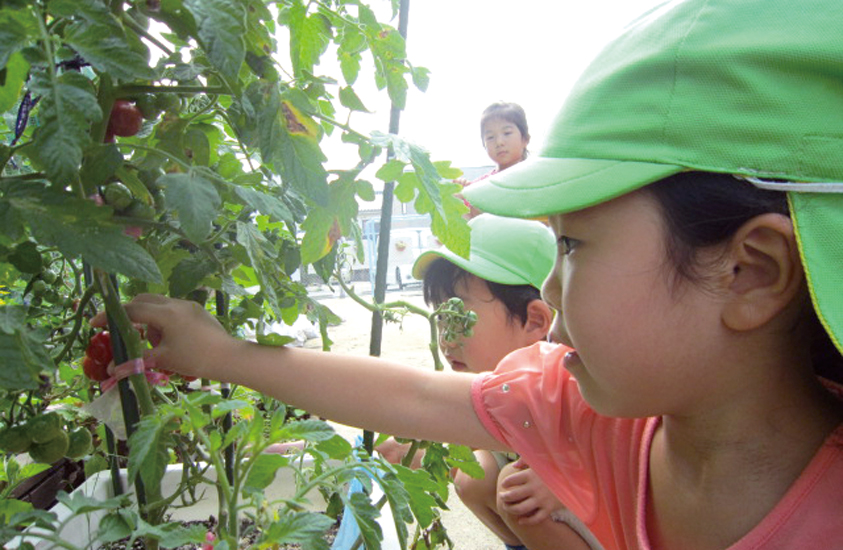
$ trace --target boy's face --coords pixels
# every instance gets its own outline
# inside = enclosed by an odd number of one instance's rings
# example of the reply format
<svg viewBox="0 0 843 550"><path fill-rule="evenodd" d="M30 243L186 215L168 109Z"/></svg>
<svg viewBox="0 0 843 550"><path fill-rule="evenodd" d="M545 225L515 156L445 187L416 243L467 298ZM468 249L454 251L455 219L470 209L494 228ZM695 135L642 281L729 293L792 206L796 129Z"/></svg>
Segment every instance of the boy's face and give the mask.
<svg viewBox="0 0 843 550"><path fill-rule="evenodd" d="M454 371L476 373L493 370L504 356L518 348L533 344L536 340L535 333L529 333L517 318L509 319L506 307L492 295L485 281L469 274L461 280L455 287L456 296L464 302L465 309L474 311L477 315L477 321L473 328L472 336L460 338L455 342L446 344L440 336L440 348Z"/></svg>
<svg viewBox="0 0 843 550"><path fill-rule="evenodd" d="M483 141L489 158L495 162L499 170L503 170L523 160L525 151L530 139L524 137L515 124L501 118L493 118L486 121L483 130Z"/></svg>

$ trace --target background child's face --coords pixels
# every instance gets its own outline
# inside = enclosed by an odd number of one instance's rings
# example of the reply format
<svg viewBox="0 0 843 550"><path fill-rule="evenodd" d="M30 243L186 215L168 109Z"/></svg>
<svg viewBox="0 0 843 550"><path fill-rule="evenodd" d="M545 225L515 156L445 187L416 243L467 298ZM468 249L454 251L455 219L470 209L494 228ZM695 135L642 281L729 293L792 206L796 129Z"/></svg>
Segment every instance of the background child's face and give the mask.
<svg viewBox="0 0 843 550"><path fill-rule="evenodd" d="M535 342L535 335L528 332L517 318L510 319L506 308L503 303L492 295L485 281L470 275L461 280L455 287L455 293L464 303L466 310L473 310L477 315L477 321L473 328L473 336L460 338L456 342L446 343L440 337L440 347L446 359L454 371L478 373L493 370L504 356L518 348L530 345Z"/></svg>
<svg viewBox="0 0 843 550"><path fill-rule="evenodd" d="M485 148L490 159L496 163L499 170L503 170L523 160L525 151L530 139L523 136L517 126L513 123L501 118L493 118L486 121L482 135Z"/></svg>
<svg viewBox="0 0 843 550"><path fill-rule="evenodd" d="M598 412L613 416L644 416L687 413L689 407L702 407L706 397L714 394L711 367L724 362L719 356L725 336L716 292L687 282L671 287L670 276L672 267L666 253L664 224L661 212L651 195L638 191L574 213L550 216L550 224L559 241L557 262L543 289L544 301L560 312L551 331L553 339L574 347L578 353L566 357L565 366L576 376L583 395Z"/></svg>

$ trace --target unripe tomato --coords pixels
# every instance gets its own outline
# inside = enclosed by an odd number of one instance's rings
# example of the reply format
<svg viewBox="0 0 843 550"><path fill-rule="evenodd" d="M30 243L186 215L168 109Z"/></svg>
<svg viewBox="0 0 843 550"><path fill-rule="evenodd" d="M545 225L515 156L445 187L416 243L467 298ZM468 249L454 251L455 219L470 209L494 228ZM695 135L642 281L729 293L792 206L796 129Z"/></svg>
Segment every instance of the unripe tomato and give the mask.
<svg viewBox="0 0 843 550"><path fill-rule="evenodd" d="M26 426L20 425L8 427L0 432L0 450L10 453L15 454L26 452L30 447L32 442Z"/></svg>
<svg viewBox="0 0 843 550"><path fill-rule="evenodd" d="M126 100L116 100L113 105L108 124L106 134L114 136L132 136L138 133L142 125L142 113L134 104Z"/></svg>
<svg viewBox="0 0 843 550"><path fill-rule="evenodd" d="M57 280L57 275L53 272L48 269L41 272L40 277L46 284L52 285Z"/></svg>
<svg viewBox="0 0 843 550"><path fill-rule="evenodd" d="M176 94L163 92L156 94L154 103L156 107L164 111L171 111L179 109L181 106L181 100Z"/></svg>
<svg viewBox="0 0 843 550"><path fill-rule="evenodd" d="M92 441L92 435L86 428L80 428L69 433L69 446L65 454L69 458L73 460L77 460L89 454L93 450Z"/></svg>
<svg viewBox="0 0 843 550"><path fill-rule="evenodd" d="M47 290L47 283L42 280L35 280L32 284L31 291L34 296L43 296Z"/></svg>
<svg viewBox="0 0 843 550"><path fill-rule="evenodd" d="M58 436L58 434L63 433L61 418L56 412L51 412L31 418L27 421L26 426L33 444L42 444L47 442Z"/></svg>
<svg viewBox="0 0 843 550"><path fill-rule="evenodd" d="M116 211L120 211L128 207L132 202L133 198L131 192L126 186L119 182L114 182L107 185L103 191L103 196L105 203L113 207Z"/></svg>
<svg viewBox="0 0 843 550"><path fill-rule="evenodd" d="M130 218L135 218L143 220L153 220L156 216L156 211L153 207L135 198L121 214Z"/></svg>
<svg viewBox="0 0 843 550"><path fill-rule="evenodd" d="M153 120L157 118L164 109L156 105L156 97L148 93L137 98L136 105L141 112L144 119Z"/></svg>
<svg viewBox="0 0 843 550"><path fill-rule="evenodd" d="M59 431L53 438L43 443L33 444L29 450L29 456L36 462L51 464L64 457L69 447L69 436L63 431Z"/></svg>

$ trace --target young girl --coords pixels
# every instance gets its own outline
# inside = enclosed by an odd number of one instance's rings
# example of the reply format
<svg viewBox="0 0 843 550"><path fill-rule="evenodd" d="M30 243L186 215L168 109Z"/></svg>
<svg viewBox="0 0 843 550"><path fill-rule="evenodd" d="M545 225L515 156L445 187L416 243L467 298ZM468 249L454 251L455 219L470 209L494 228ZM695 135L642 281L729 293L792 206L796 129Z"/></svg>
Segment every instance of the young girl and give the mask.
<svg viewBox="0 0 843 550"><path fill-rule="evenodd" d="M518 163L527 158L527 148L530 138L525 112L519 104L506 102L497 102L488 106L482 113L480 125L482 141L488 155L495 164L496 168L474 180L468 181L463 178L459 178L455 181L466 187L473 183L483 180ZM473 217L480 213L466 200L466 205L470 208L469 217Z"/></svg>
<svg viewBox="0 0 843 550"><path fill-rule="evenodd" d="M541 300L540 288L554 265L555 247L553 234L543 223L482 214L469 221L471 239L469 255L466 259L442 247L422 253L413 266L413 277L423 280L424 302L435 308L453 297L461 298L465 308L478 314L472 335L452 340L440 338L440 348L453 371L476 373L493 371L503 357L516 349L546 340L554 316L548 305ZM511 549L552 550L562 547L569 550L593 548L586 541L594 541L582 524L565 509L529 467L510 453L476 450L474 454L486 475L481 479L475 479L460 471L455 474L454 483L457 494L470 510ZM376 449L391 462L401 461L407 448L391 439ZM506 502L498 499L499 487L508 494Z"/></svg>
<svg viewBox="0 0 843 550"><path fill-rule="evenodd" d="M559 311L552 333L558 345L540 343L507 356L493 374L431 373L362 357L345 357L296 349L271 349L232 339L198 305L146 295L126 306L135 321L149 324L158 344L149 354L161 367L255 387L316 414L393 434L516 450L607 548L771 550L838 547L843 539L843 419L839 387L842 359L843 173L843 13L835 0L689 0L665 4L634 23L583 74L554 124L554 132L539 155L466 190L469 199L485 211L528 217L547 215L559 242L556 266L544 286L545 300ZM364 406L349 396L354 385L376 390L385 398Z"/></svg>

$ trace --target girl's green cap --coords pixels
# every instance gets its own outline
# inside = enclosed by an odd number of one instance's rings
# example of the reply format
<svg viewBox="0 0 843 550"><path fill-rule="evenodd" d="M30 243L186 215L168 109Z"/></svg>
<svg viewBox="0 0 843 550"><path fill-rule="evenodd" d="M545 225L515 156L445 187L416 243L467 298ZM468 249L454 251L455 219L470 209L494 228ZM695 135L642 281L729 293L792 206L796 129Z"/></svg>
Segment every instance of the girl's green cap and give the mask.
<svg viewBox="0 0 843 550"><path fill-rule="evenodd" d="M663 3L635 21L595 59L579 79L554 122L549 136L539 154L464 190L465 198L481 210L507 216L530 217L573 211L595 205L681 171L694 170L733 174L757 179L795 182L779 189L787 191L814 306L836 345L843 352L843 214L843 129L843 4L838 0L688 0Z"/></svg>
<svg viewBox="0 0 843 550"><path fill-rule="evenodd" d="M512 285L531 285L539 289L553 268L556 252L555 238L551 230L541 222L501 217L488 214L481 214L469 221L470 233L470 250L467 258L459 255L444 247L422 253L415 261L412 272L414 278L422 280L431 263L438 258L443 258L481 279L501 284Z"/></svg>

